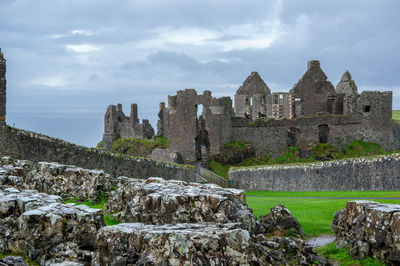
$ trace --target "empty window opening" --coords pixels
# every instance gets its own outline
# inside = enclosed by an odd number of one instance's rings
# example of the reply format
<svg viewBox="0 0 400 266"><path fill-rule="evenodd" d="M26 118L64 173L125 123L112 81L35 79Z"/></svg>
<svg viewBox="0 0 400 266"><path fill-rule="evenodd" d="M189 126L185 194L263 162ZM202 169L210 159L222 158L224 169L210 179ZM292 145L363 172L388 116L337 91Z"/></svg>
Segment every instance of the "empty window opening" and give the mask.
<svg viewBox="0 0 400 266"><path fill-rule="evenodd" d="M116 119L120 122L122 122L122 118L120 117L119 117Z"/></svg>
<svg viewBox="0 0 400 266"><path fill-rule="evenodd" d="M371 110L371 106L369 105L363 105L362 110L363 108L363 112L370 112Z"/></svg>
<svg viewBox="0 0 400 266"><path fill-rule="evenodd" d="M296 103L297 102L301 102L302 100L302 98L295 98Z"/></svg>
<svg viewBox="0 0 400 266"><path fill-rule="evenodd" d="M280 94L279 97L279 99L283 99L283 94Z"/></svg>
<svg viewBox="0 0 400 266"><path fill-rule="evenodd" d="M322 143L326 143L328 142L329 134L329 126L327 125L320 125L318 126L319 134L319 142Z"/></svg>
<svg viewBox="0 0 400 266"><path fill-rule="evenodd" d="M203 105L201 104L197 105L196 106L196 114L197 112L196 117L198 118L203 115Z"/></svg>
<svg viewBox="0 0 400 266"><path fill-rule="evenodd" d="M250 98L249 101L249 105L252 106L252 98Z"/></svg>
<svg viewBox="0 0 400 266"><path fill-rule="evenodd" d="M301 131L297 128L293 127L287 130L287 146L289 147L293 147L297 145L297 137L300 132Z"/></svg>

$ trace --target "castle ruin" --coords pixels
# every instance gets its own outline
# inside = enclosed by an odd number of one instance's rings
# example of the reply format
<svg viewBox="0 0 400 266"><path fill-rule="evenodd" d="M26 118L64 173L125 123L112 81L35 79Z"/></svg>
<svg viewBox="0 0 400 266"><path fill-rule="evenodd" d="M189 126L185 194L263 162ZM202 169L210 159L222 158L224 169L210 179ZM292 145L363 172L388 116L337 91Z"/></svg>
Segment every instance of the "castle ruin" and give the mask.
<svg viewBox="0 0 400 266"><path fill-rule="evenodd" d="M0 48L0 123L5 123L6 117L6 62Z"/></svg>
<svg viewBox="0 0 400 266"><path fill-rule="evenodd" d="M344 73L339 83L334 87L320 67L319 61L313 60L308 63L306 72L289 92L271 92L267 85L256 72L252 72L235 94L233 109L230 97L215 98L211 96L211 91L206 91L200 95L193 89L179 90L176 95L168 97L168 108L164 103L160 104L158 127L158 134L169 138L171 149L181 153L186 163L199 160L204 156L216 155L220 152L225 143L233 141L247 141L255 148L257 156L270 155L276 155L284 152L290 146L297 146L301 149L309 149L319 143L328 143L340 147L354 140L360 140L376 142L382 144L387 150L393 147L392 117L392 92L365 91L359 94L356 85L348 71ZM198 114L199 106L202 106L202 113Z"/></svg>
<svg viewBox="0 0 400 266"><path fill-rule="evenodd" d="M114 141L119 138L128 138L151 139L154 134L154 130L148 120L143 119L141 124L138 118L138 109L137 104L131 104L131 111L129 117L125 115L122 109L122 104L118 104L117 106L113 105L108 106L107 110L104 117L104 126L103 143L103 147L110 151L111 151L112 145Z"/></svg>

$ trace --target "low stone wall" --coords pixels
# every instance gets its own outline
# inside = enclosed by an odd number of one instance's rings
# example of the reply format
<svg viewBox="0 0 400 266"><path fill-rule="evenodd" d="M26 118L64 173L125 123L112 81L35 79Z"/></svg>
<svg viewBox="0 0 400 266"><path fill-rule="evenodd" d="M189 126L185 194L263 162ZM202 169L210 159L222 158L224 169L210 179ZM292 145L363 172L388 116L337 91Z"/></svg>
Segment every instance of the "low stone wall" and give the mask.
<svg viewBox="0 0 400 266"><path fill-rule="evenodd" d="M229 179L238 182L239 188L247 190L295 191L325 191L348 190L360 191L367 190L400 190L400 153L396 154L332 161L313 163L257 167L237 168L229 171Z"/></svg>
<svg viewBox="0 0 400 266"><path fill-rule="evenodd" d="M381 259L386 261L387 265L400 265L400 205L390 204L382 204L370 201L351 201L347 203L345 208L336 213L333 221L332 228L336 235L336 239L338 247L344 247L349 248L349 254L356 259L362 259L369 256Z"/></svg>
<svg viewBox="0 0 400 266"><path fill-rule="evenodd" d="M0 156L10 156L17 159L28 160L35 162L44 161L55 161L60 163L74 165L91 169L101 169L114 176L126 176L136 178L145 178L155 176L167 179L177 179L192 182L196 181L196 175L194 167L187 165L180 165L162 162L144 158L138 158L127 156L112 154L102 150L75 145L56 138L52 138L31 132L17 129L4 125L0 125Z"/></svg>

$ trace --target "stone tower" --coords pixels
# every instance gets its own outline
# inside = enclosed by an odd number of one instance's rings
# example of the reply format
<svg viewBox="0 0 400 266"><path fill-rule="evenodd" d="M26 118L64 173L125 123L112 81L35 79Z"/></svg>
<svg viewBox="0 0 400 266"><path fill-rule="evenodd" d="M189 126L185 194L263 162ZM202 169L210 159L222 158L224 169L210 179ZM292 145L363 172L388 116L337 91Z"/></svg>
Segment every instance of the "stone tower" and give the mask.
<svg viewBox="0 0 400 266"><path fill-rule="evenodd" d="M0 123L5 123L6 115L6 62L0 48Z"/></svg>

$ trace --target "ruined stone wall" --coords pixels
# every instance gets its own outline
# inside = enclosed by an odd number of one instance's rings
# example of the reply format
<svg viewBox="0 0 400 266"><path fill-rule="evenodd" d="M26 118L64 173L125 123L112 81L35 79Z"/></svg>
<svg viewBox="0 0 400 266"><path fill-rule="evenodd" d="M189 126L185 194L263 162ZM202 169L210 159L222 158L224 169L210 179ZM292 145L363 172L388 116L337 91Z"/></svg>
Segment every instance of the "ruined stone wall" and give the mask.
<svg viewBox="0 0 400 266"><path fill-rule="evenodd" d="M4 122L5 121L6 113L6 68L6 61L3 57L3 55L0 49L0 123Z"/></svg>
<svg viewBox="0 0 400 266"><path fill-rule="evenodd" d="M308 63L308 68L306 72L299 81L295 84L293 88L290 92L294 93L295 98L300 98L304 100L302 111L302 116L311 116L319 112L328 112L327 100L327 96L335 94L334 86L327 79L327 77L320 67L319 61L314 60L309 62Z"/></svg>
<svg viewBox="0 0 400 266"><path fill-rule="evenodd" d="M224 143L230 141L231 123L231 116L233 115L232 106L232 102L229 97L213 98L210 91L206 91L202 94L198 95L194 89L185 89L177 92L176 96L169 96L169 103L168 108L169 112L168 119L168 131L170 142L170 148L181 153L185 162L189 162L196 161L196 156L197 148L196 138L199 132L199 120L197 117L197 112L199 105L203 105L203 111L201 115L205 121L205 130L207 131L209 147L210 155L218 154Z"/></svg>
<svg viewBox="0 0 400 266"><path fill-rule="evenodd" d="M17 159L23 159L30 160L34 162L45 161L54 161L65 164L70 164L91 169L101 169L115 176L119 176L123 175L135 178L145 178L153 176L158 176L167 179L178 179L186 181L195 181L195 172L194 167L185 165L183 166L155 161L150 159L129 157L130 156L118 156L101 150L89 148L72 144L61 140L30 132L12 128L3 124L0 128L0 156L10 156Z"/></svg>
<svg viewBox="0 0 400 266"><path fill-rule="evenodd" d="M104 117L104 126L103 143L103 147L109 151L111 151L113 141L119 138L133 138L144 139L142 138L150 139L154 134L154 130L150 124L148 120L143 119L143 123L141 124L139 123L137 107L137 104L131 104L131 112L129 117L125 115L122 109L122 104L118 104L117 106L113 105L108 106L107 110Z"/></svg>
<svg viewBox="0 0 400 266"><path fill-rule="evenodd" d="M396 154L362 158L302 164L267 166L261 167L239 168L229 171L229 179L237 181L240 189L251 190L292 191L321 191L352 190L357 191L370 190L383 191L400 189L400 157L400 153Z"/></svg>
<svg viewBox="0 0 400 266"><path fill-rule="evenodd" d="M276 156L286 151L288 146L297 146L302 149L309 149L321 142L320 137L320 130L319 126L324 125L328 127L327 141L326 142L338 147L343 146L354 140L363 140L376 142L382 144L385 148L389 149L393 148L392 142L387 141L393 138L391 129L380 130L381 134L377 134L365 127L360 116L346 116L323 115L314 117L276 120L275 119L250 121L243 118L232 118L232 141L238 141L243 140L253 143L257 156L269 155ZM288 132L296 132L293 140Z"/></svg>

